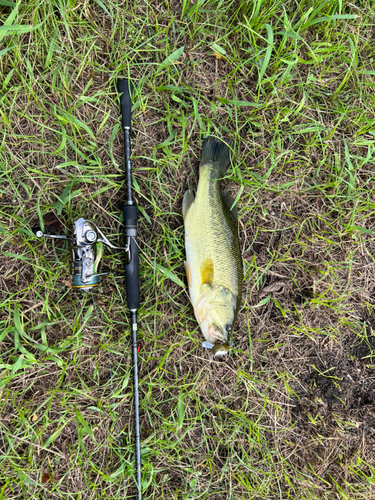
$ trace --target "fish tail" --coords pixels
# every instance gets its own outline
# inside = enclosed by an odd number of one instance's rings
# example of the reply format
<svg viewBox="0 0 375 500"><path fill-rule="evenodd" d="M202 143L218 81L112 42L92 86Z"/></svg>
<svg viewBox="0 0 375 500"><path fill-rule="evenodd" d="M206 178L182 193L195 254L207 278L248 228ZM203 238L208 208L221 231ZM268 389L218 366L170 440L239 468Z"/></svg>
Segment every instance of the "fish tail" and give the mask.
<svg viewBox="0 0 375 500"><path fill-rule="evenodd" d="M200 164L200 168L208 164L212 165L219 176L224 176L227 170L230 163L230 146L234 145L232 141L227 139L225 142L212 136L208 136L204 141L202 151Z"/></svg>

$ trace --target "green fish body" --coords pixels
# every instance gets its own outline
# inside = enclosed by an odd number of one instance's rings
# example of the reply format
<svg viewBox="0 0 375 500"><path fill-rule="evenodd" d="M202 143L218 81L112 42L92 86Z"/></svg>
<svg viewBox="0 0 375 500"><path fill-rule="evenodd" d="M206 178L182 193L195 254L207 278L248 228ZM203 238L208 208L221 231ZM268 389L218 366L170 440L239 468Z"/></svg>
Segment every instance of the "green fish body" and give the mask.
<svg viewBox="0 0 375 500"><path fill-rule="evenodd" d="M230 151L227 144L213 137L208 137L204 142L199 170L199 181L196 196L189 190L185 193L183 203L183 213L185 229L186 269L190 298L193 305L196 318L200 324L202 332L207 342L205 346L213 348L214 356L223 354L229 350L229 338L240 306L243 275L241 255L238 234L238 223L236 209L230 210L233 202L220 189L220 180L225 174L230 162Z"/></svg>

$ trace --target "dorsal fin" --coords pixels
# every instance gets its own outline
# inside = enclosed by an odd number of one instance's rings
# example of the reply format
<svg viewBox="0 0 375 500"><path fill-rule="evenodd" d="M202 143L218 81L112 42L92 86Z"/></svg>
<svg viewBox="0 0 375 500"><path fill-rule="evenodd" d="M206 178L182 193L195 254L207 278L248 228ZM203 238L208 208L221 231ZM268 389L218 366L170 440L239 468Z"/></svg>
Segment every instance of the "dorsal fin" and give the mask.
<svg viewBox="0 0 375 500"><path fill-rule="evenodd" d="M232 215L235 222L238 223L238 215L237 211L236 206L233 207L231 211L232 204L233 206L234 201L230 194L226 192L222 191L221 194L223 201L225 204L230 210Z"/></svg>
<svg viewBox="0 0 375 500"><path fill-rule="evenodd" d="M202 263L200 271L201 273L202 285L208 285L212 288L213 278L213 271L214 273L213 264L213 260L210 258L206 258Z"/></svg>

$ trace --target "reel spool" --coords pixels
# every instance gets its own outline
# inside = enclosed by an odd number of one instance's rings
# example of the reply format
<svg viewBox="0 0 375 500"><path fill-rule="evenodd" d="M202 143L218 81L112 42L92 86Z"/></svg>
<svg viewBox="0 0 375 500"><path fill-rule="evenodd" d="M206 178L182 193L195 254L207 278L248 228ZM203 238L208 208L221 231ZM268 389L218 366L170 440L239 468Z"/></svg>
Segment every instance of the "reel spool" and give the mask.
<svg viewBox="0 0 375 500"><path fill-rule="evenodd" d="M72 288L80 289L86 292L99 285L99 277L108 274L110 272L98 273L99 263L103 252L97 247L97 243L102 243L115 250L125 250L126 258L126 262L129 262L131 257L130 252L130 241L127 241L126 247L120 247L112 245L106 237L96 225L91 221L81 218L73 223L74 231L72 236L64 236L45 234L39 229L33 229L33 233L39 238L48 238L68 240L71 246L72 262L71 270L72 274Z"/></svg>

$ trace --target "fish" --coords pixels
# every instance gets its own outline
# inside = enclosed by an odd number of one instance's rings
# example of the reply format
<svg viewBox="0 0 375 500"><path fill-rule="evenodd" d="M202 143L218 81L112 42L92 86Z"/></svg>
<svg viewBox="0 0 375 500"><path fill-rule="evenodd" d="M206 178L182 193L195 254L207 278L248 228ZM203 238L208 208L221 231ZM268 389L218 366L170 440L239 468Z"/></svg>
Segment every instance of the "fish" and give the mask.
<svg viewBox="0 0 375 500"><path fill-rule="evenodd" d="M242 258L240 249L238 227L238 215L232 199L227 193L221 191L220 183L230 164L230 140L223 141L215 137L209 136L204 140L199 168L199 178L196 195L189 189L184 194L182 208L185 232L185 248L186 256L185 267L190 297L196 319L204 337L203 347L212 349L213 356L223 356L229 351L233 329L241 302L243 274Z"/></svg>

